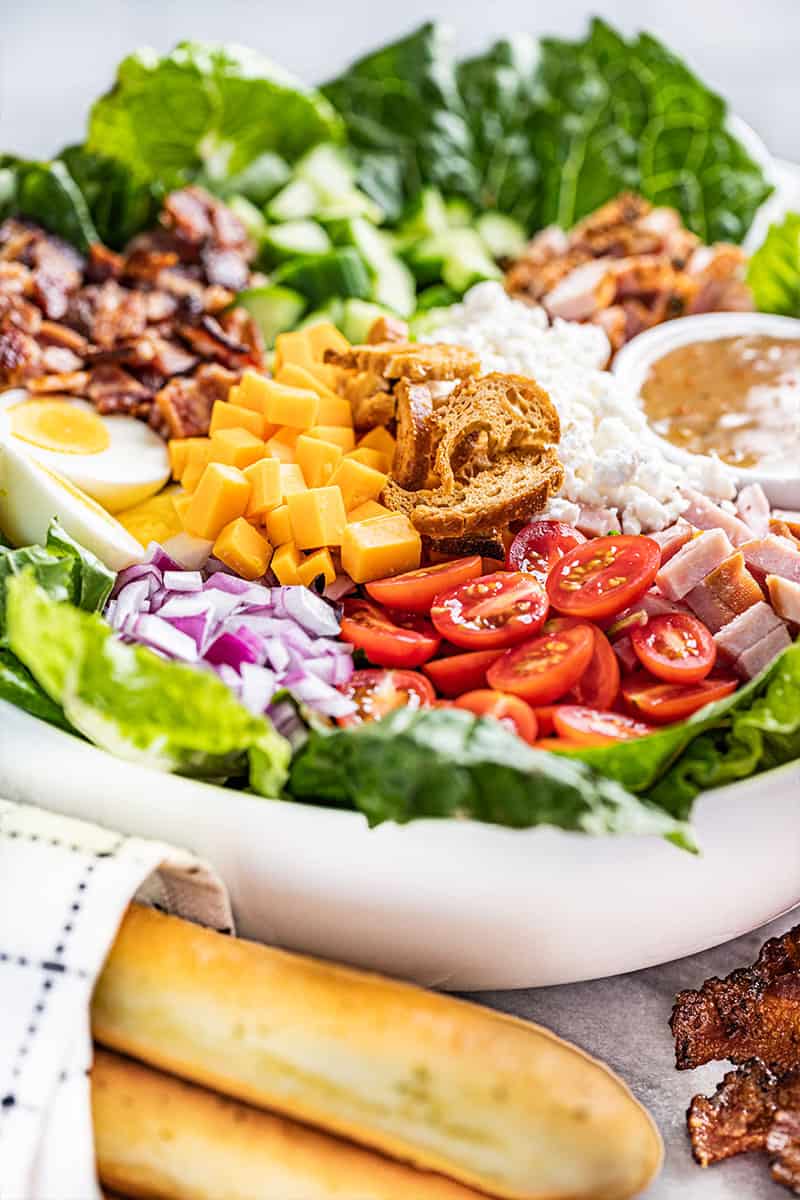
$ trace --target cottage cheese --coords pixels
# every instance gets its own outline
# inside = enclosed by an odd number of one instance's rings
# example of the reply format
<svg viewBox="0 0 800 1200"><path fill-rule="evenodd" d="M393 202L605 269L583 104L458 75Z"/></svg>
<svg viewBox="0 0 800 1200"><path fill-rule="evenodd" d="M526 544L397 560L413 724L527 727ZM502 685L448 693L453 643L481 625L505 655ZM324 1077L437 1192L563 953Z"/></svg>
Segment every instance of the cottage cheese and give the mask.
<svg viewBox="0 0 800 1200"><path fill-rule="evenodd" d="M663 529L674 522L687 505L677 489L688 482L715 500L732 496L730 480L723 467L705 460L692 475L666 458L641 409L624 394L614 376L602 369L609 356L609 342L600 327L557 320L551 327L544 310L510 298L499 283L486 282L471 289L461 303L445 311L442 324L427 334L424 340L458 343L476 350L485 371L503 371L530 376L548 391L559 413L562 431L559 453L566 475L561 495L551 503L550 514L574 523L580 507L616 509L624 531L633 534Z"/></svg>

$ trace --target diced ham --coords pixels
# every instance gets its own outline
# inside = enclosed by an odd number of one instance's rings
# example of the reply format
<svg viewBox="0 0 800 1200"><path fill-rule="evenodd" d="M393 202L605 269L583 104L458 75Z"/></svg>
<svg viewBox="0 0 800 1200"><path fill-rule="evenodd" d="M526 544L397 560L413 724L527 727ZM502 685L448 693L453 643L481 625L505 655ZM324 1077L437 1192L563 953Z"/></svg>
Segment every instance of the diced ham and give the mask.
<svg viewBox="0 0 800 1200"><path fill-rule="evenodd" d="M770 532L770 505L766 495L760 484L752 484L741 489L736 500L736 505L739 516L757 537L764 537Z"/></svg>
<svg viewBox="0 0 800 1200"><path fill-rule="evenodd" d="M749 680L758 674L773 661L775 657L788 647L792 642L785 625L781 625L742 653L735 662L735 670Z"/></svg>
<svg viewBox="0 0 800 1200"><path fill-rule="evenodd" d="M776 613L782 618L795 624L800 624L800 583L773 575L768 575L766 580L770 601Z"/></svg>
<svg viewBox="0 0 800 1200"><path fill-rule="evenodd" d="M714 639L718 649L728 658L736 660L746 651L777 629L786 628L784 623L764 600L751 606L715 634Z"/></svg>
<svg viewBox="0 0 800 1200"><path fill-rule="evenodd" d="M631 609L643 610L649 617L671 613L687 611L686 605L681 602L671 600L652 587Z"/></svg>
<svg viewBox="0 0 800 1200"><path fill-rule="evenodd" d="M597 260L580 265L569 272L543 299L543 306L551 317L574 321L588 320L597 311L608 307L613 302L616 290L616 279L608 261Z"/></svg>
<svg viewBox="0 0 800 1200"><path fill-rule="evenodd" d="M766 575L775 575L800 583L800 550L787 539L774 534L769 534L765 537L748 541L740 546L746 563L750 570Z"/></svg>
<svg viewBox="0 0 800 1200"><path fill-rule="evenodd" d="M634 650L630 636L625 636L615 640L612 644L613 649L618 659L620 666L625 673L631 673L639 667L639 660Z"/></svg>
<svg viewBox="0 0 800 1200"><path fill-rule="evenodd" d="M762 601L764 597L760 587L745 566L743 553L737 552L723 562L687 595L686 601L692 612L704 622L715 633L748 608Z"/></svg>
<svg viewBox="0 0 800 1200"><path fill-rule="evenodd" d="M617 513L613 510L600 508L582 507L575 525L579 531L588 537L605 536L612 533L620 533L621 529Z"/></svg>
<svg viewBox="0 0 800 1200"><path fill-rule="evenodd" d="M728 512L699 492L687 489L684 494L690 503L683 514L684 519L697 528L705 530L722 530L736 547L752 539L753 531L743 520Z"/></svg>
<svg viewBox="0 0 800 1200"><path fill-rule="evenodd" d="M694 534L692 526L681 517L675 524L664 530L652 533L648 535L661 546L661 562L662 566L690 541Z"/></svg>
<svg viewBox="0 0 800 1200"><path fill-rule="evenodd" d="M661 568L656 578L657 587L669 600L681 600L712 571L735 551L724 531L720 529L710 529L697 537L692 539Z"/></svg>

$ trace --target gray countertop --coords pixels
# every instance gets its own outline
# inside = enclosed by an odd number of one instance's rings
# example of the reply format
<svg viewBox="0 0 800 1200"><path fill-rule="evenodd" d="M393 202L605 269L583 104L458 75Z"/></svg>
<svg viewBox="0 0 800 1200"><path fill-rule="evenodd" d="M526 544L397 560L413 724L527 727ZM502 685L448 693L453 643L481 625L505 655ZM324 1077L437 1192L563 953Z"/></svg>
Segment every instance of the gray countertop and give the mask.
<svg viewBox="0 0 800 1200"><path fill-rule="evenodd" d="M493 1007L540 1023L601 1059L618 1072L654 1116L664 1140L666 1152L664 1170L646 1194L647 1200L779 1200L790 1194L770 1180L766 1155L744 1155L702 1171L690 1157L684 1113L692 1096L698 1092L712 1093L730 1064L716 1063L688 1072L675 1071L674 1052L668 1022L675 994L683 988L698 988L709 975L724 976L737 967L752 964L766 938L776 936L800 922L800 909L757 931L707 952L629 975L578 984L512 992L481 993L473 998Z"/></svg>

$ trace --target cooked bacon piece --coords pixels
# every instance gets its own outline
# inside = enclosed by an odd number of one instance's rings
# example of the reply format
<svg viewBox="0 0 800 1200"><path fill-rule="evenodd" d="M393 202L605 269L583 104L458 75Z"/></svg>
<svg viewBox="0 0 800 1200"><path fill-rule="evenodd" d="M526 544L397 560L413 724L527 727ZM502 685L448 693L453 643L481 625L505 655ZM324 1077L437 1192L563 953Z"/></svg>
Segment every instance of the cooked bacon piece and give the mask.
<svg viewBox="0 0 800 1200"><path fill-rule="evenodd" d="M736 506L740 517L756 537L765 537L770 531L771 510L768 498L760 484L750 484L741 489L736 498Z"/></svg>
<svg viewBox="0 0 800 1200"><path fill-rule="evenodd" d="M41 361L42 368L47 374L66 373L80 370L84 360L66 347L47 345L42 348Z"/></svg>
<svg viewBox="0 0 800 1200"><path fill-rule="evenodd" d="M602 259L588 262L574 268L543 298L543 305L551 318L560 318L570 321L583 321L592 317L599 311L608 307L614 302L617 291L617 283L610 263Z"/></svg>
<svg viewBox="0 0 800 1200"><path fill-rule="evenodd" d="M119 413L134 414L145 404L149 405L153 398L153 393L132 375L118 366L109 364L92 367L85 393L102 415L111 415Z"/></svg>
<svg viewBox="0 0 800 1200"><path fill-rule="evenodd" d="M50 345L58 346L70 350L82 359L88 354L89 345L87 339L78 332L61 323L46 321L42 321L38 330L38 337L40 341Z"/></svg>
<svg viewBox="0 0 800 1200"><path fill-rule="evenodd" d="M729 1060L739 1065L756 1057L778 1074L797 1068L800 1055L800 925L778 938L768 940L753 966L734 971L724 979L714 978L707 980L699 991L687 990L677 996L670 1023L676 1046L676 1064L679 1070L691 1069L715 1060Z"/></svg>
<svg viewBox="0 0 800 1200"><path fill-rule="evenodd" d="M715 569L735 551L723 529L709 529L691 540L664 565L660 568L656 581L660 591L670 600L682 600Z"/></svg>
<svg viewBox="0 0 800 1200"><path fill-rule="evenodd" d="M775 1113L767 1137L766 1148L770 1158L770 1168L773 1179L796 1193L800 1193L800 1085L795 1074L790 1085L785 1078L778 1085L779 1107Z"/></svg>
<svg viewBox="0 0 800 1200"><path fill-rule="evenodd" d="M90 377L88 372L79 370L58 374L44 374L28 380L26 385L31 394L54 394L67 393L79 395L83 394L89 382Z"/></svg>
<svg viewBox="0 0 800 1200"><path fill-rule="evenodd" d="M99 242L94 242L89 248L89 252L87 268L87 277L93 282L103 282L110 278L119 279L122 275L125 262L124 257Z"/></svg>
<svg viewBox="0 0 800 1200"><path fill-rule="evenodd" d="M171 438L179 438L207 435L209 427L212 408L216 400L225 400L230 389L238 380L238 375L216 364L207 364L199 367L194 377L172 379L156 396L156 403Z"/></svg>
<svg viewBox="0 0 800 1200"><path fill-rule="evenodd" d="M746 567L742 553L738 552L726 559L686 595L686 602L693 613L701 619L714 634L749 608L763 600L763 594L758 584Z"/></svg>
<svg viewBox="0 0 800 1200"><path fill-rule="evenodd" d="M176 324L176 331L200 357L221 362L231 368L240 369L248 365L256 365L251 348L228 335L217 319L211 316L202 316L198 324L180 323Z"/></svg>
<svg viewBox="0 0 800 1200"><path fill-rule="evenodd" d="M41 369L41 348L33 336L12 325L0 333L0 386L5 387L17 386L34 377Z"/></svg>
<svg viewBox="0 0 800 1200"><path fill-rule="evenodd" d="M761 1064L754 1060L726 1074L712 1096L695 1095L687 1112L687 1122L693 1155L699 1164L705 1167L738 1154L765 1149L774 1116L781 1102L778 1097L781 1081ZM787 1100L796 1104L800 1099L800 1075L786 1077ZM798 1095L790 1097L795 1089Z"/></svg>

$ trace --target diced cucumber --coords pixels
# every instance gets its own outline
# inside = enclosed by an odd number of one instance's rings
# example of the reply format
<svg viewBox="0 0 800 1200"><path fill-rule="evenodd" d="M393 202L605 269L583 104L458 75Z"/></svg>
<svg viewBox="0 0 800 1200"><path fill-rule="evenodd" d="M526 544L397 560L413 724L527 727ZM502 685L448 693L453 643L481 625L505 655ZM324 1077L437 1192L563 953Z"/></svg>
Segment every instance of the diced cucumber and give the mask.
<svg viewBox="0 0 800 1200"><path fill-rule="evenodd" d="M327 219L345 218L352 216L364 216L375 224L383 219L383 214L379 207L356 187L354 169L345 152L336 146L325 143L315 147L300 159L295 168L295 177L312 185L317 197L317 212Z"/></svg>
<svg viewBox="0 0 800 1200"><path fill-rule="evenodd" d="M476 230L486 245L493 259L498 260L516 258L524 249L528 240L524 228L512 218L498 212L486 212L476 219L475 226Z"/></svg>
<svg viewBox="0 0 800 1200"><path fill-rule="evenodd" d="M470 229L454 230L446 236L446 255L441 274L443 282L454 291L461 294L476 283L486 280L499 280L503 275L488 254L482 240L474 230Z"/></svg>
<svg viewBox="0 0 800 1200"><path fill-rule="evenodd" d="M264 287L248 289L238 294L236 301L248 310L260 329L266 346L271 348L277 335L294 327L302 316L307 306L306 298L298 292L282 286L269 285Z"/></svg>
<svg viewBox="0 0 800 1200"><path fill-rule="evenodd" d="M440 281L446 256L447 244L447 232L424 238L408 246L403 253L403 259L413 274L418 284L423 287Z"/></svg>
<svg viewBox="0 0 800 1200"><path fill-rule="evenodd" d="M369 299L372 291L370 275L362 258L354 247L344 247L319 256L303 256L283 264L273 275L274 282L292 288L304 295L315 306L322 305L333 297Z"/></svg>
<svg viewBox="0 0 800 1200"><path fill-rule="evenodd" d="M332 248L331 240L322 226L311 220L291 221L282 224L266 226L262 238L261 259L264 265L268 267L300 255L324 254Z"/></svg>
<svg viewBox="0 0 800 1200"><path fill-rule="evenodd" d="M249 238L259 246L262 241L267 229L266 222L261 211L243 195L235 195L227 201L228 206L243 224Z"/></svg>
<svg viewBox="0 0 800 1200"><path fill-rule="evenodd" d="M407 246L424 238L445 232L448 227L447 210L442 196L437 188L427 187L421 189L400 225L398 233L401 244Z"/></svg>
<svg viewBox="0 0 800 1200"><path fill-rule="evenodd" d="M459 298L458 294L443 284L429 286L417 295L417 313L426 312L433 309L447 307L457 302Z"/></svg>
<svg viewBox="0 0 800 1200"><path fill-rule="evenodd" d="M344 336L353 344L361 344L366 342L369 331L375 321L382 317L389 317L397 315L377 304L356 299L351 299L344 302L341 321L337 323Z"/></svg>
<svg viewBox="0 0 800 1200"><path fill-rule="evenodd" d="M315 309L302 320L296 328L303 329L319 323L330 322L342 329L343 318L345 303L363 303L359 301L348 301L343 303L340 299L334 298L320 308Z"/></svg>
<svg viewBox="0 0 800 1200"><path fill-rule="evenodd" d="M469 203L461 198L456 197L446 200L445 205L448 228L466 228L472 226L474 219L474 212Z"/></svg>
<svg viewBox="0 0 800 1200"><path fill-rule="evenodd" d="M317 194L313 186L306 180L298 177L293 179L274 196L265 209L265 214L270 221L279 222L302 220L314 215L319 205Z"/></svg>
<svg viewBox="0 0 800 1200"><path fill-rule="evenodd" d="M366 264L372 278L372 289L370 299L404 317L409 316L415 308L415 288L413 276L407 267L393 252L391 238L363 218L359 217L347 221L335 222L330 225L331 236L339 245L352 245L357 249Z"/></svg>
<svg viewBox="0 0 800 1200"><path fill-rule="evenodd" d="M257 206L261 207L284 186L288 183L291 177L291 169L284 159L271 152L265 152L257 157L242 170L222 183L225 195L240 194Z"/></svg>

